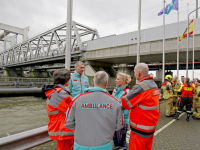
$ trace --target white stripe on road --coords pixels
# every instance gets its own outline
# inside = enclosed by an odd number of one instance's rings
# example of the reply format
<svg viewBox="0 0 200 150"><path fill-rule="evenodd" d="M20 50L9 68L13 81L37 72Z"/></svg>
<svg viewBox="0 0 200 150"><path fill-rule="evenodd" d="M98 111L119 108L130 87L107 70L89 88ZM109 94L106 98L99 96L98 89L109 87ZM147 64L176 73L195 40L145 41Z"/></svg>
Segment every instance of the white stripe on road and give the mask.
<svg viewBox="0 0 200 150"><path fill-rule="evenodd" d="M158 135L158 134L170 125L176 121L176 119L174 119L172 120L161 128L154 133L154 136ZM131 130L130 129L127 133L127 135L126 139L127 143L129 143L130 133ZM179 117L179 118L183 116L185 113L186 112L182 113Z"/></svg>
<svg viewBox="0 0 200 150"><path fill-rule="evenodd" d="M158 134L170 125L176 121L176 119L174 119L168 123L154 133L154 137L155 136ZM179 117L179 118L183 116L185 113L182 113Z"/></svg>

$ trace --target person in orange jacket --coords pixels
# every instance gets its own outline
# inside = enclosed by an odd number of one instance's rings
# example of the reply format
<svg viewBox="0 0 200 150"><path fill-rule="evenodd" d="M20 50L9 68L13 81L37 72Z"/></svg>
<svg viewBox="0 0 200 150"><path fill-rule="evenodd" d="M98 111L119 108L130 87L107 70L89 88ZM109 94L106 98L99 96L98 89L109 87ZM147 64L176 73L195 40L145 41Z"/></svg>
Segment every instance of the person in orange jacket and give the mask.
<svg viewBox="0 0 200 150"><path fill-rule="evenodd" d="M122 106L126 109L131 110L130 115L130 126L131 130L129 144L129 150L151 150L153 142L154 134L159 117L159 90L156 84L153 79L148 73L149 69L147 65L143 63L140 63L136 65L134 70L136 79L138 80L138 82L128 94L121 99L122 103Z"/></svg>
<svg viewBox="0 0 200 150"><path fill-rule="evenodd" d="M74 143L73 141L74 137L74 131L69 129L65 127L66 117L66 113L72 101L72 100L68 92L65 88L65 86L68 86L70 79L70 71L66 69L60 69L55 71L53 75L54 81L54 85L44 85L42 89L44 91L47 98L46 102L47 112L49 120L48 127L48 133L51 139L53 140L57 140L57 150L69 150L73 149Z"/></svg>

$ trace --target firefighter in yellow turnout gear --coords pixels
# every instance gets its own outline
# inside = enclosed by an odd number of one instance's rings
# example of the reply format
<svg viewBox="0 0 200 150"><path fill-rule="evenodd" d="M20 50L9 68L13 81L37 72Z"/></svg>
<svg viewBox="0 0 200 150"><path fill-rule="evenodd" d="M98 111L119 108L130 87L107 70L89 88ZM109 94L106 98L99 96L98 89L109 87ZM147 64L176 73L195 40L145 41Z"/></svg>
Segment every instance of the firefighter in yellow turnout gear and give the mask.
<svg viewBox="0 0 200 150"><path fill-rule="evenodd" d="M197 80L195 84L196 88L195 94L194 94L193 109L193 117L192 115L193 119L198 120L200 120L200 80Z"/></svg>
<svg viewBox="0 0 200 150"><path fill-rule="evenodd" d="M172 111L173 109L176 113L178 109L178 91L181 85L177 80L179 79L177 78L179 77L175 76L174 77L172 80L172 84L174 92L173 93L173 106Z"/></svg>
<svg viewBox="0 0 200 150"><path fill-rule="evenodd" d="M166 101L166 116L169 117L174 115L175 114L175 110L173 110L173 103L174 91L172 83L171 84L172 76L170 75L166 75L165 78L165 82L163 83L161 83L161 96L162 98L163 96Z"/></svg>

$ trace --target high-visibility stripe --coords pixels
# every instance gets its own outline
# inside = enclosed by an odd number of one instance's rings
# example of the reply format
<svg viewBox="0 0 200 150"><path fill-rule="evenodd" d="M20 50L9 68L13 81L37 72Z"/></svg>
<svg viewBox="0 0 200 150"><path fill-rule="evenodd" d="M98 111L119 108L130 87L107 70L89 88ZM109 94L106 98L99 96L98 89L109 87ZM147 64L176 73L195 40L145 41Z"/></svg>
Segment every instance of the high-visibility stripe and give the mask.
<svg viewBox="0 0 200 150"><path fill-rule="evenodd" d="M56 111L48 112L48 111L46 112L50 115L53 115L61 113L59 110L54 110ZM66 114L66 113L67 112L63 113Z"/></svg>
<svg viewBox="0 0 200 150"><path fill-rule="evenodd" d="M182 112L183 111L178 111L180 110L176 111L181 114Z"/></svg>
<svg viewBox="0 0 200 150"><path fill-rule="evenodd" d="M130 121L130 124L134 127L136 127L140 129L148 130L152 130L156 128L156 126L146 126L137 124L137 125L134 123Z"/></svg>
<svg viewBox="0 0 200 150"><path fill-rule="evenodd" d="M126 96L123 97L124 99L127 103L130 108L132 108L132 106L130 102Z"/></svg>
<svg viewBox="0 0 200 150"><path fill-rule="evenodd" d="M148 85L144 82L139 82L141 83L138 83L143 89L145 91L150 89Z"/></svg>
<svg viewBox="0 0 200 150"><path fill-rule="evenodd" d="M140 103L138 106L138 107L144 110L155 110L159 109L159 105L151 107L141 105Z"/></svg>
<svg viewBox="0 0 200 150"><path fill-rule="evenodd" d="M47 133L51 136L59 136L57 135L65 136L74 135L74 132L49 132Z"/></svg>
<svg viewBox="0 0 200 150"><path fill-rule="evenodd" d="M56 111L49 112L47 111L48 114L51 115L59 114L61 112L58 110L54 110Z"/></svg>

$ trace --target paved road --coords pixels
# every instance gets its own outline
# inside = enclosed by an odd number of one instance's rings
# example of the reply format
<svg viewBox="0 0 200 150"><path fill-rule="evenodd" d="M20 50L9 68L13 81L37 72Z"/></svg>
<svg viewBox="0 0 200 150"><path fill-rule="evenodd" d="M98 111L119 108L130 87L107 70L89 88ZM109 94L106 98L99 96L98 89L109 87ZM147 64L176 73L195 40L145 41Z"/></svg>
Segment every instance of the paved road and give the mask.
<svg viewBox="0 0 200 150"><path fill-rule="evenodd" d="M190 117L190 122L188 122L184 119L186 119L186 114L180 117L179 121L171 121L174 119L170 117L165 117L165 103L160 104L160 119L159 119L156 131L157 131L170 122L174 122L160 132L155 135L152 149L155 150L200 150L200 121L198 120L194 120ZM56 143L57 142L53 141L37 147L33 148L35 150L56 150ZM127 136L129 137L130 130ZM127 140L128 142L128 137Z"/></svg>
<svg viewBox="0 0 200 150"><path fill-rule="evenodd" d="M191 122L187 122L186 119L186 114L183 115L183 116L179 118L179 120L174 122L155 136L153 144L153 150L200 150L200 120L193 120L191 116L190 121ZM166 118L164 115L165 111L165 103L164 103L162 104L161 105L161 115L158 123L157 130L168 122L169 122L174 119L170 118Z"/></svg>

